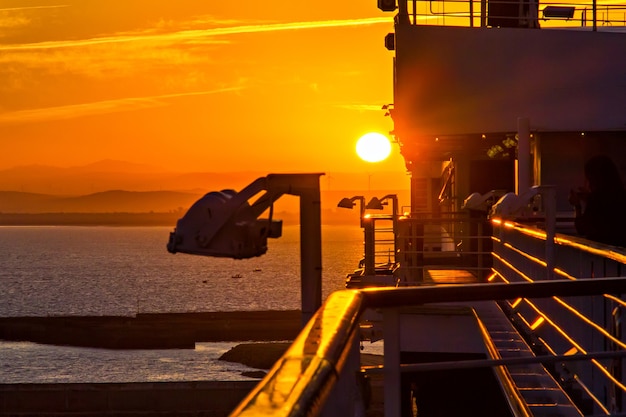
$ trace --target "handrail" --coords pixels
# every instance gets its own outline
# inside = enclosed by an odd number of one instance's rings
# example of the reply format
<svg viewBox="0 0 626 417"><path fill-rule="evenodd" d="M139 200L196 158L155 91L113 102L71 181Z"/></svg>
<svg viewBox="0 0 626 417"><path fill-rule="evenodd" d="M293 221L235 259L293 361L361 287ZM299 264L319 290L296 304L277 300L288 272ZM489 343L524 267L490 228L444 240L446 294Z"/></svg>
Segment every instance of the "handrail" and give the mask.
<svg viewBox="0 0 626 417"><path fill-rule="evenodd" d="M541 346L555 355L571 349L583 354L605 346L613 346L613 349L623 351L626 347L620 335L612 334L611 311L626 308L626 302L606 291L585 304L557 297L545 301L521 299L510 305L510 311L522 332L533 339L538 339ZM544 272L549 269L548 262L542 256L548 234L542 230L515 222L493 219L494 230L494 276L505 282L525 281L531 283L550 275ZM626 268L626 256L625 249L586 240L578 237L555 234L553 238L555 248L551 266L554 277L558 276L574 281L586 277L621 276ZM626 385L621 382L621 376L616 376L595 358L570 370L564 367L562 372L569 372L569 376L559 376L580 387L596 405L599 411L605 409L610 401L600 402L601 393L606 393L606 386L610 386L621 395L626 395Z"/></svg>
<svg viewBox="0 0 626 417"><path fill-rule="evenodd" d="M626 264L626 249L589 240L581 237L559 234L557 233L554 239L557 244L570 247L595 256L600 256L621 263ZM507 228L515 229L520 233L528 236L546 240L546 231L535 227L529 227L520 223L512 221L505 221L499 218L490 219L493 225L501 225Z"/></svg>
<svg viewBox="0 0 626 417"><path fill-rule="evenodd" d="M315 416L320 414L328 397L347 363L357 333L359 317L368 308L394 308L432 303L511 299L516 298L540 298L556 296L576 296L626 292L626 278L600 278L598 279L560 280L526 283L467 284L467 285L392 288L388 287L357 290L343 290L332 293L308 323L285 354L279 359L267 375L231 414L232 417L265 415L282 416ZM352 397L344 401L353 401Z"/></svg>
<svg viewBox="0 0 626 417"><path fill-rule="evenodd" d="M332 293L303 329L290 347L263 379L249 394L231 414L231 416L252 416L265 415L282 416L319 415L326 398L345 364L351 340L355 335L358 328L358 319L364 310L363 295L356 291L346 290Z"/></svg>
<svg viewBox="0 0 626 417"><path fill-rule="evenodd" d="M577 2L564 1L493 0L398 0L402 2L406 2L407 18L399 21L415 25L465 26L471 27L498 26L525 27L584 28L594 31L605 28L626 26L626 4L600 4L594 0ZM510 15L511 10L518 14L518 10L525 10L524 15ZM482 13L475 13L476 8ZM587 17L590 10L592 17ZM473 3L479 3L477 8Z"/></svg>

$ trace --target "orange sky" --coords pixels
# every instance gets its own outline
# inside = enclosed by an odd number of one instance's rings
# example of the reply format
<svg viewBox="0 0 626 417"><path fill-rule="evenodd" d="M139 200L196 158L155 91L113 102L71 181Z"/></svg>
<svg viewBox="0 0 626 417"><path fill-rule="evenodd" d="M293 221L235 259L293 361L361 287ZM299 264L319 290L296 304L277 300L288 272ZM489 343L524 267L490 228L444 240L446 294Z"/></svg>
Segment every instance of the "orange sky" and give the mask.
<svg viewBox="0 0 626 417"><path fill-rule="evenodd" d="M261 2L257 0L230 1L160 0L0 0L0 169L31 164L66 166L86 164L108 158L153 165L177 171L358 172L405 171L397 144L390 159L376 165L359 160L354 151L356 140L369 130L387 133L394 127L380 106L392 102L392 53L383 47L384 35L393 30L393 14L379 12L375 0L313 0Z"/></svg>

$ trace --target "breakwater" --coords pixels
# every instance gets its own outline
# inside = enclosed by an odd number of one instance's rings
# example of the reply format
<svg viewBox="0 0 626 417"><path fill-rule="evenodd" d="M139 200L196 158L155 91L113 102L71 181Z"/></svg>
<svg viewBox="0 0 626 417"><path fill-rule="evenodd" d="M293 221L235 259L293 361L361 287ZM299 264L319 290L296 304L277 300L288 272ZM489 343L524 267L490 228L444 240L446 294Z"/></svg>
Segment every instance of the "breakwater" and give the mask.
<svg viewBox="0 0 626 417"><path fill-rule="evenodd" d="M64 345L118 349L135 349L192 348L196 342L293 340L301 328L301 311L267 311L141 314L131 317L0 317L0 340L25 340L33 342ZM256 384L258 380L236 381L135 382L129 383L67 383L35 384L0 384L0 415L4 417L59 416L114 416L119 417L170 416L219 417L228 415ZM230 352L226 360L245 364L252 356L256 361L253 365L268 370L289 344L245 344L243 349Z"/></svg>
<svg viewBox="0 0 626 417"><path fill-rule="evenodd" d="M258 381L193 381L191 382L168 382L81 384L0 384L0 413L3 417L16 416L24 417L39 416L114 416L118 417L135 416L189 416L200 417L207 416L216 417L227 416L255 385Z"/></svg>
<svg viewBox="0 0 626 417"><path fill-rule="evenodd" d="M196 342L294 340L301 328L301 312L296 310L282 311L263 311L138 314L132 317L116 316L80 316L36 317L0 317L0 339L15 341L28 341L48 344L116 349L148 349L193 348Z"/></svg>

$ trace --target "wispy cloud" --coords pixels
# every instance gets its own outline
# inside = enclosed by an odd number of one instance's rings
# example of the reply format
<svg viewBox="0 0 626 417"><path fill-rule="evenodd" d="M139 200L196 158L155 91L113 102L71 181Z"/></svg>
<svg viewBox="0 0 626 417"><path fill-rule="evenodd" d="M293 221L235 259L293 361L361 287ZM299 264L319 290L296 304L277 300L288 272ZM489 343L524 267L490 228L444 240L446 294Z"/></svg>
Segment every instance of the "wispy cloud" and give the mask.
<svg viewBox="0 0 626 417"><path fill-rule="evenodd" d="M30 26L32 22L30 17L31 13L28 13L34 10L45 9L56 9L69 7L69 5L49 5L45 6L32 6L24 7L0 8L0 29L4 29L0 33L0 38L4 38L5 36L6 29L25 28Z"/></svg>
<svg viewBox="0 0 626 417"><path fill-rule="evenodd" d="M15 16L5 17L0 12L0 29L18 28L27 26L30 22L30 20L22 16Z"/></svg>
<svg viewBox="0 0 626 417"><path fill-rule="evenodd" d="M162 107L168 105L167 100L180 97L201 96L240 91L244 87L229 87L208 91L187 92L144 97L126 98L79 104L10 112L0 114L0 125L10 125L58 120L65 120L89 116L141 110L151 108Z"/></svg>
<svg viewBox="0 0 626 417"><path fill-rule="evenodd" d="M5 8L0 8L0 12L12 11L19 11L35 9L47 9L62 8L69 7L69 5L46 5L44 6L27 6L23 7Z"/></svg>
<svg viewBox="0 0 626 417"><path fill-rule="evenodd" d="M75 40L51 41L25 44L5 45L0 46L0 51L42 50L64 48L83 47L106 44L145 41L190 41L209 37L250 33L327 28L371 25L384 23L388 24L393 22L391 18L376 17L372 18L340 20L334 20L303 22L277 23L266 24L244 25L228 27L188 30L169 33L157 33L125 34L117 36L93 38L89 39Z"/></svg>

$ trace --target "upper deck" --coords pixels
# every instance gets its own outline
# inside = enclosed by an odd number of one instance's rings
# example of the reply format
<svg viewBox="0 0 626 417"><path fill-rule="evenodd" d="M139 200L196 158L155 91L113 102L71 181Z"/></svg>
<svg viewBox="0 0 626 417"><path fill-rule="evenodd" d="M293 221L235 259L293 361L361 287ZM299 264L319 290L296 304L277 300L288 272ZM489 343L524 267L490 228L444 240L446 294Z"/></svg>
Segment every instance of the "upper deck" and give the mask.
<svg viewBox="0 0 626 417"><path fill-rule="evenodd" d="M394 123L394 135L407 151L416 146L421 147L416 152L427 153L433 150L436 142L446 137L436 147L457 139L467 143L467 135L478 141L494 133L503 135L517 132L517 119L523 117L529 119L531 132L613 132L626 130L626 119L622 110L626 89L626 30L626 9L624 5L597 3L537 3L529 1L420 1L399 2L395 22L395 31L386 38L387 48L394 50L394 104L389 106ZM439 154L429 159L447 160Z"/></svg>
<svg viewBox="0 0 626 417"><path fill-rule="evenodd" d="M615 1L556 1L514 0L449 0L437 1L409 0L399 2L397 23L415 25L455 26L468 27L493 27L559 29L570 29L594 31L625 31L626 23L626 5ZM379 1L379 8L388 11L394 7L381 7Z"/></svg>

